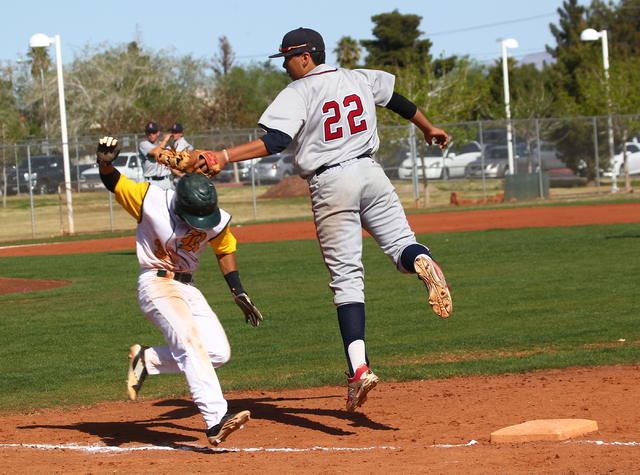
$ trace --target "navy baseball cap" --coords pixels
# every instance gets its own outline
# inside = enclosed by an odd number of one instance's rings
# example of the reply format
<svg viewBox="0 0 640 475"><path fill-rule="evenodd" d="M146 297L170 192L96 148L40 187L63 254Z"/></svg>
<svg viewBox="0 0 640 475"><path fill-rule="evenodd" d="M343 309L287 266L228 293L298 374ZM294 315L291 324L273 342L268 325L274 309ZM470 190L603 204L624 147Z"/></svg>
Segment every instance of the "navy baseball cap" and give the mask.
<svg viewBox="0 0 640 475"><path fill-rule="evenodd" d="M146 124L145 128L145 132L158 132L159 130L159 129L158 125L154 122L150 122Z"/></svg>
<svg viewBox="0 0 640 475"><path fill-rule="evenodd" d="M325 45L322 36L317 32L311 29L304 28L300 28L289 32L283 37L282 43L277 54L269 56L269 58L274 58L286 56L295 55L306 52L325 51Z"/></svg>
<svg viewBox="0 0 640 475"><path fill-rule="evenodd" d="M171 128L171 132L183 133L183 128L181 124L177 124L176 122Z"/></svg>

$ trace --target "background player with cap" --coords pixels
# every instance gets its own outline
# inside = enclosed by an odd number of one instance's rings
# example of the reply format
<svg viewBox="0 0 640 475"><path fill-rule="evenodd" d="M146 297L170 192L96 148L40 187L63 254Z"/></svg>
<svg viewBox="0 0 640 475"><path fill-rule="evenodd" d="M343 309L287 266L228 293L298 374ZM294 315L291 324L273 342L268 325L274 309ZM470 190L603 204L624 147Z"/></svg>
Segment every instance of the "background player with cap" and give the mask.
<svg viewBox="0 0 640 475"><path fill-rule="evenodd" d="M130 399L135 400L147 375L183 372L194 400L206 422L206 433L210 443L215 446L250 419L249 410L227 415L227 405L214 369L226 363L230 356L230 347L225 333L217 317L202 294L193 284L193 273L198 269L200 256L209 243L216 254L220 268L237 304L244 312L246 321L257 327L263 318L242 287L235 259L236 240L229 228L231 216L218 207L216 190L210 178L199 173L187 173L180 179L176 190L165 190L148 183L134 183L121 174L111 165L122 147L113 137L100 138L97 152L101 178L107 189L115 194L116 199L138 222L136 237L136 252L141 268L138 284L138 301L143 314L162 331L168 346L145 347L137 344L131 347L127 391Z"/></svg>
<svg viewBox="0 0 640 475"><path fill-rule="evenodd" d="M183 135L183 125L176 123L172 125L170 132L173 142L171 146L175 151L180 152L184 150L192 151L195 148L190 144L189 144ZM184 175L181 171L172 169L173 176L172 179L175 187L180 177Z"/></svg>
<svg viewBox="0 0 640 475"><path fill-rule="evenodd" d="M293 82L282 91L261 116L259 124L267 134L254 141L215 153L220 166L280 152L296 139L296 163L300 176L308 180L318 239L325 262L331 274L331 286L349 368L347 410L352 412L366 401L368 392L378 384L378 379L370 369L365 344L364 269L362 263L362 227L369 233L402 273L416 273L427 287L430 305L440 317L450 317L452 309L451 295L441 270L424 245L417 243L393 186L380 166L372 159L378 148L376 107L386 107L415 124L423 133L427 144L432 145L434 141L442 148L449 142L447 134L430 123L412 102L394 91L395 77L383 71L342 69L325 65L325 47L321 34L309 29L301 28L285 34L279 53L269 57L284 57L283 66ZM200 166L206 168L201 159Z"/></svg>
<svg viewBox="0 0 640 475"><path fill-rule="evenodd" d="M170 134L165 134L162 140L158 141L160 132L158 125L154 122L148 122L145 126L145 133L148 139L143 141L139 144L139 157L142 165L144 178L145 182L151 183L163 189L168 189L173 188L173 183L171 179L173 175L170 169L156 162L155 155L165 148L171 136Z"/></svg>

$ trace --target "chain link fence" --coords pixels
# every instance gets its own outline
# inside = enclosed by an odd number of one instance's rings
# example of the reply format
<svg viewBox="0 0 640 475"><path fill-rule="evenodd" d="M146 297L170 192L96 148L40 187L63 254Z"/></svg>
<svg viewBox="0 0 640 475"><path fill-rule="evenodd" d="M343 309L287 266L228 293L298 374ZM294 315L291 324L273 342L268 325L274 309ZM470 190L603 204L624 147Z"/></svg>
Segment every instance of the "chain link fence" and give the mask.
<svg viewBox="0 0 640 475"><path fill-rule="evenodd" d="M640 116L625 116L499 121L482 121L438 125L450 135L450 144L443 149L427 146L421 132L412 125L379 128L380 148L375 157L394 184L404 207L428 207L460 202L491 202L514 196L518 199L549 199L553 190L570 188L573 194L608 193L630 188L630 175L640 174ZM69 166L73 203L66 203L64 168L61 142L39 140L1 147L2 172L0 190L2 197L0 241L70 234L70 216L73 220L73 233L94 233L135 229L136 223L118 204L114 206L112 194L104 189L95 168L95 149L99 137L72 137L69 142ZM256 161L227 165L234 168L229 182L217 182L220 205L234 216L234 224L256 221L311 218L310 199L298 193L287 199L292 184L299 188L305 184L300 179L281 183L267 182L256 171ZM185 137L196 149L220 150L250 141L264 134L259 128L228 131L209 131ZM120 159L125 175L138 180L142 179L137 151L140 142L147 139L144 134L117 135L123 146ZM261 198L275 185L282 189L278 198L266 199Z"/></svg>

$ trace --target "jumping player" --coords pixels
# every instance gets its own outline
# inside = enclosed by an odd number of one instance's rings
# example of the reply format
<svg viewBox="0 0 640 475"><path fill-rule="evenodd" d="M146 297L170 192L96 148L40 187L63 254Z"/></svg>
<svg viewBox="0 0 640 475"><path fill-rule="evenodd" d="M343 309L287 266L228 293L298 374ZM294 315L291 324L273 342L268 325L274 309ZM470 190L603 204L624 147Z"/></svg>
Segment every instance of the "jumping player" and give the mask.
<svg viewBox="0 0 640 475"><path fill-rule="evenodd" d="M331 285L349 369L347 411L353 411L366 401L368 392L380 382L370 369L365 346L364 269L362 263L362 227L369 233L401 272L418 274L427 287L430 304L440 317L449 317L452 310L451 295L440 267L432 258L427 247L417 243L393 186L373 157L379 147L376 107L386 107L415 124L423 133L427 144L432 145L434 141L442 148L448 144L448 134L430 123L412 102L394 91L395 77L385 72L365 69L349 70L325 65L325 46L322 36L314 30L300 28L285 34L279 53L269 57L284 57L283 66L293 82L283 90L261 116L258 124L267 134L251 142L215 153L221 165L273 154L283 150L296 138L296 163L300 176L308 181L319 244L331 277Z"/></svg>
<svg viewBox="0 0 640 475"><path fill-rule="evenodd" d="M138 301L143 314L160 329L169 346L146 347L137 344L131 347L127 391L130 399L135 400L147 375L183 372L194 400L206 422L206 435L211 445L216 446L250 419L249 410L227 415L227 405L214 369L226 363L230 356L230 347L225 333L217 317L202 294L193 284L193 273L199 267L199 257L210 244L216 254L219 266L237 303L245 314L246 321L257 327L262 317L245 292L240 281L235 258L236 240L229 229L230 215L218 207L216 190L210 178L198 173L188 173L181 178L175 190L166 190L149 183L134 183L118 172L111 163L117 157L120 146L115 138L105 137L99 140L98 161L102 181L128 213L138 221L136 237L136 252L141 268L138 284Z"/></svg>

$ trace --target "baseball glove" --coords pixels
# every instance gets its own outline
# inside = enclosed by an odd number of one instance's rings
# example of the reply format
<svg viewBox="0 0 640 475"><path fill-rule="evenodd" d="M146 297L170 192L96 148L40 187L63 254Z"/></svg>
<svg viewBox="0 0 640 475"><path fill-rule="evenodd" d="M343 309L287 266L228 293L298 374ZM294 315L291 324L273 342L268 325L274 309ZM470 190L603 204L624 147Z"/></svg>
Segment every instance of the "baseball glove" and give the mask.
<svg viewBox="0 0 640 475"><path fill-rule="evenodd" d="M217 176L220 172L221 168L218 162L217 158L213 152L206 150L197 150L189 151L185 150L178 152L169 148L163 148L155 157L157 162L166 166L172 169L180 171L184 173L197 172L208 176L212 178ZM207 166L207 171L205 172L197 166L200 159L204 160Z"/></svg>
<svg viewBox="0 0 640 475"><path fill-rule="evenodd" d="M120 152L122 148L122 144L115 138L108 136L99 139L99 144L97 148L97 161L108 165L116 159Z"/></svg>
<svg viewBox="0 0 640 475"><path fill-rule="evenodd" d="M245 323L251 322L252 326L256 327L259 326L260 321L263 321L263 318L261 314L252 302L246 293L241 293L237 295L232 293L232 294L237 305L238 305L245 315Z"/></svg>

